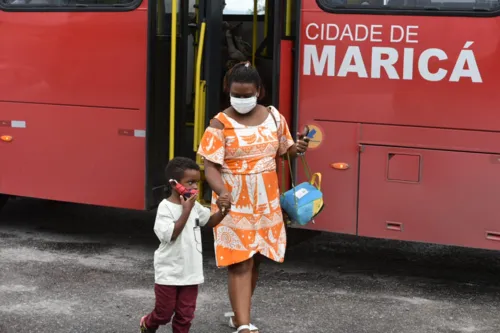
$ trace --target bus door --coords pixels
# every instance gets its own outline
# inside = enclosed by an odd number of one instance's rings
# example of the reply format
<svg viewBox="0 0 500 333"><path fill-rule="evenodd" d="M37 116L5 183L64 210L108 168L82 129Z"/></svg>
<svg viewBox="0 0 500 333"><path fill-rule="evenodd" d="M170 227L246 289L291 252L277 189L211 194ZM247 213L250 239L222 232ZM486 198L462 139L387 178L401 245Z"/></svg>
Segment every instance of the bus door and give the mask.
<svg viewBox="0 0 500 333"><path fill-rule="evenodd" d="M206 28L201 75L202 79L206 81L207 97L205 105L206 112L205 125L207 125L209 119L225 108L229 106L229 98L223 94L222 88L223 78L228 69L238 62L245 61L250 61L259 69L266 88L266 99L262 101L263 104L279 106L278 96L279 92L279 65L280 61L279 54L281 26L280 8L284 7L284 0L257 0L248 3L247 7L241 8L241 5L230 7L238 1L216 0L199 0L200 12L204 11L204 18L198 24L198 30L201 30L201 23L206 22ZM211 66L202 66L207 63Z"/></svg>
<svg viewBox="0 0 500 333"><path fill-rule="evenodd" d="M193 25L196 12L196 0L183 1L179 0L157 0L150 9L149 20L149 58L148 107L147 130L148 135L147 146L147 191L146 200L148 209L156 206L164 197L165 176L164 172L166 164L175 156L184 156L194 158L192 150L194 107L194 84L195 38L197 27Z"/></svg>
<svg viewBox="0 0 500 333"><path fill-rule="evenodd" d="M199 143L210 118L220 110L220 98L222 82L222 73L220 61L220 48L223 0L196 0L182 1L160 0L150 15L151 24L150 29L150 66L148 130L148 195L147 200L149 208L156 206L164 196L164 169L169 160L176 156L183 156L196 159L202 167L202 163L196 154ZM205 199L209 201L209 190L207 186Z"/></svg>
<svg viewBox="0 0 500 333"><path fill-rule="evenodd" d="M206 33L204 41L203 63L210 66L203 66L201 85L202 106L198 113L199 117L195 116L195 130L193 150L197 150L204 131L212 117L229 106L229 99L222 89L224 76L229 69L236 64L243 61L250 61L255 65L261 75L265 91L265 97L259 102L265 105L273 105L278 108L283 101L285 109L281 110L291 125L291 112L290 103L292 87L292 52L291 41L287 44L285 57L282 59L281 44L281 37L284 32L285 2L292 2L283 0L256 0L248 3L247 7L243 8L239 2L223 0L208 0L199 2L205 4L205 13ZM210 189L205 185L204 199L210 201ZM280 84L282 78L288 79L281 88ZM279 66L284 58L286 66ZM281 95L282 87L288 93Z"/></svg>
<svg viewBox="0 0 500 333"><path fill-rule="evenodd" d="M265 90L265 97L259 102L264 105L273 105L278 108L279 106L279 82L280 60L280 35L283 29L281 16L285 1L281 0L256 0L248 2L249 8L244 9L244 11L236 12L227 6L223 16L225 29L223 30L224 36L223 51L225 59L223 71L227 70L240 61L249 61L258 69L262 79ZM228 100L226 95L222 106L228 106ZM225 33L229 29L230 35Z"/></svg>
<svg viewBox="0 0 500 333"><path fill-rule="evenodd" d="M150 29L154 29L154 35L150 41L150 70L151 76L149 125L148 130L150 139L148 143L148 170L149 206L154 207L164 198L164 167L174 156L184 156L197 160L201 167L203 180L203 163L196 153L202 136L210 118L220 110L220 99L222 80L220 43L221 37L223 0L199 0L179 1L164 0L158 2L155 11L151 18L154 23ZM201 196L202 201L210 202L210 189L203 190L204 181L200 186L205 196ZM178 15L171 15L174 11Z"/></svg>
<svg viewBox="0 0 500 333"><path fill-rule="evenodd" d="M203 163L199 156L195 156L205 130L211 118L219 112L229 106L229 98L223 94L223 78L228 68L238 62L246 60L252 61L255 57L251 56L259 45L252 46L252 38L258 35L257 27L254 34L253 25L254 17L262 21L261 17L244 11L234 14L224 14L226 6L226 0L197 0L194 5L196 10L191 26L194 32L194 58L192 68L193 75L192 96L192 105L193 115L186 124L191 136L185 147L191 147L190 152L196 159L202 170L202 180L203 178ZM207 184L204 180L201 185L202 195L200 199L205 203L210 202L211 191ZM225 33L229 32L230 37ZM239 52L237 56L233 54Z"/></svg>

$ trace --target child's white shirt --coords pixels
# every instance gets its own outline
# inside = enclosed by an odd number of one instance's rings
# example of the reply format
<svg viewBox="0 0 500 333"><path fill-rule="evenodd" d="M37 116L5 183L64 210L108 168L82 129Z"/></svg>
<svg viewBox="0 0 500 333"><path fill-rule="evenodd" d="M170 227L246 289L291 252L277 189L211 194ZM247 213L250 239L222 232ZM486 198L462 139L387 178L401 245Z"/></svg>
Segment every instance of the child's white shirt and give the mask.
<svg viewBox="0 0 500 333"><path fill-rule="evenodd" d="M180 217L182 213L182 206L168 201L164 199L159 205L154 227L154 231L161 243L154 255L155 284L181 286L202 284L204 282L203 267L201 232L200 228L206 225L210 217L211 213L209 209L196 202L186 223L183 230L176 239L172 241L172 236L176 222ZM199 219L199 226L196 225L196 219Z"/></svg>

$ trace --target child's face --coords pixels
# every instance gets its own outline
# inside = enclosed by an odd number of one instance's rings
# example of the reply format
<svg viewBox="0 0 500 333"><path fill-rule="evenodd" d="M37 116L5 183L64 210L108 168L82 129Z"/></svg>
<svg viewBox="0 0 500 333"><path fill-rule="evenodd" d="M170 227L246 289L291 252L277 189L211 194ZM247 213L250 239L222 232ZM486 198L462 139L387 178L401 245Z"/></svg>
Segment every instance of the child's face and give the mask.
<svg viewBox="0 0 500 333"><path fill-rule="evenodd" d="M182 179L178 182L181 184L187 189L191 189L198 190L198 184L200 180L200 171L191 169L188 169L184 171L184 175Z"/></svg>

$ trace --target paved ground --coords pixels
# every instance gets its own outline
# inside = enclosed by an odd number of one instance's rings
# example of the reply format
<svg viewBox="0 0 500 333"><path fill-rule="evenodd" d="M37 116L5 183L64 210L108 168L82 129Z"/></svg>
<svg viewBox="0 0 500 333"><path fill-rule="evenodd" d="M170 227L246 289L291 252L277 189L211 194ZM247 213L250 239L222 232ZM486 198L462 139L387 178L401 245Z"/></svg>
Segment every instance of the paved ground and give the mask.
<svg viewBox="0 0 500 333"><path fill-rule="evenodd" d="M254 304L254 321L264 333L304 332L325 333L396 333L500 332L500 319L498 312L500 301L500 254L492 252L357 239L327 235L312 240L290 249L285 265L266 264ZM31 200L10 202L0 217L0 333L56 333L137 332L138 319L153 306L153 291L152 253L157 245L152 229L154 214ZM205 236L205 261L206 281L201 290L197 315L192 331L196 333L230 332L221 314L229 308L225 286L225 271L215 269L210 233ZM165 327L160 332L171 331Z"/></svg>

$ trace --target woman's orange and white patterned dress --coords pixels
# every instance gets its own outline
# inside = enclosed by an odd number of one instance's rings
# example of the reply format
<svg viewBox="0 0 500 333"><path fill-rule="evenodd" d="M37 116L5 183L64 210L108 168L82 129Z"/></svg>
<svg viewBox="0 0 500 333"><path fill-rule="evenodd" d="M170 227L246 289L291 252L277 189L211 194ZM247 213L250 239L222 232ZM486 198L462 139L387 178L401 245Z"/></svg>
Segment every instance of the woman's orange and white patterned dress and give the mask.
<svg viewBox="0 0 500 333"><path fill-rule="evenodd" d="M276 171L276 156L278 148L282 156L294 143L287 124L284 118L275 108L270 107L275 119L270 113L267 119L259 126L244 126L223 113L219 113L215 118L225 126L223 130L210 127L205 131L198 153L205 159L222 166L221 171L223 180L233 199L233 204L230 212L214 230L215 248L217 266L223 267L242 262L259 253L277 262L283 262L286 248L286 234L279 199L279 190L278 177ZM214 192L212 198L212 211L216 213L218 209L215 203L217 196Z"/></svg>

